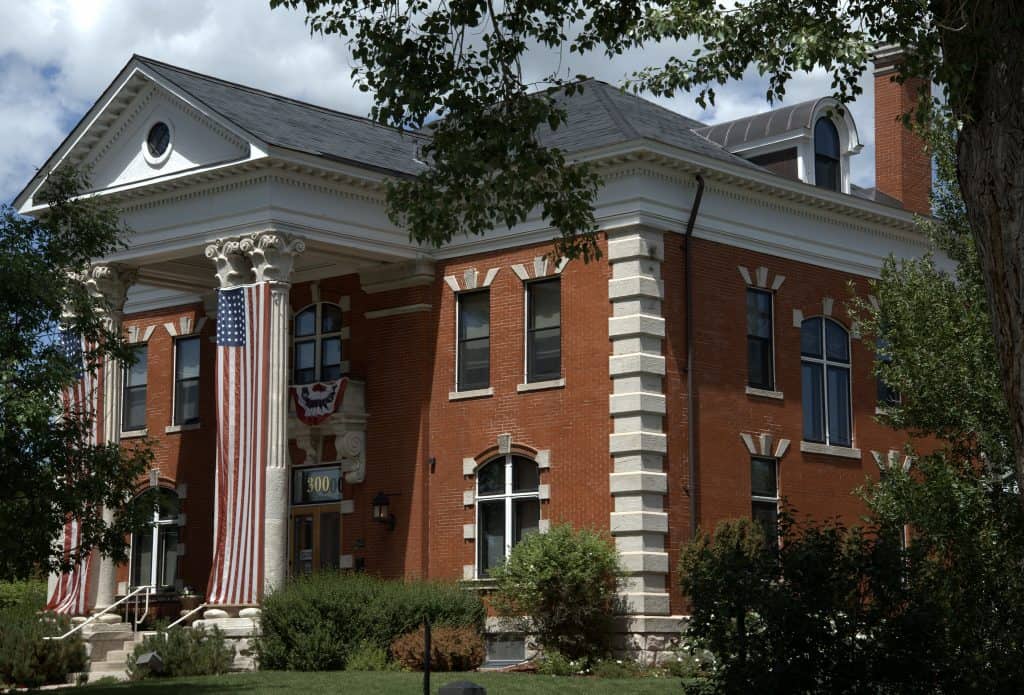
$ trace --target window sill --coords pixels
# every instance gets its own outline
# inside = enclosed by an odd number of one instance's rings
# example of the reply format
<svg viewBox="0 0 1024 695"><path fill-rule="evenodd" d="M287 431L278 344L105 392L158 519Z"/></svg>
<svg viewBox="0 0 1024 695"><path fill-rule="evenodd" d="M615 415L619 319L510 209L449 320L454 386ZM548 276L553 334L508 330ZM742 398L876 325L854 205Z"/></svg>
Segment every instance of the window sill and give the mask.
<svg viewBox="0 0 1024 695"><path fill-rule="evenodd" d="M801 452L861 460L861 451L855 448L835 446L805 441L801 441L800 448Z"/></svg>
<svg viewBox="0 0 1024 695"><path fill-rule="evenodd" d="M452 401L490 397L494 395L494 391L493 387L487 387L487 388L463 391L454 391L449 393L449 400Z"/></svg>
<svg viewBox="0 0 1024 695"><path fill-rule="evenodd" d="M552 389L564 388L566 383L563 377L558 379L530 382L517 385L516 391L520 393Z"/></svg>
<svg viewBox="0 0 1024 695"><path fill-rule="evenodd" d="M148 435L148 429L142 429L123 431L120 433L120 437L122 440L127 439L140 438L144 437Z"/></svg>
<svg viewBox="0 0 1024 695"><path fill-rule="evenodd" d="M165 428L165 433L170 434L197 430L201 428L201 423L196 422L182 425L170 425Z"/></svg>
<svg viewBox="0 0 1024 695"><path fill-rule="evenodd" d="M497 580L489 577L485 578L478 578L466 580L462 580L460 583L464 589L475 591L488 591L497 589Z"/></svg>
<svg viewBox="0 0 1024 695"><path fill-rule="evenodd" d="M747 386L745 389L745 393L750 396L773 399L780 400L784 400L784 394L780 391L768 390Z"/></svg>

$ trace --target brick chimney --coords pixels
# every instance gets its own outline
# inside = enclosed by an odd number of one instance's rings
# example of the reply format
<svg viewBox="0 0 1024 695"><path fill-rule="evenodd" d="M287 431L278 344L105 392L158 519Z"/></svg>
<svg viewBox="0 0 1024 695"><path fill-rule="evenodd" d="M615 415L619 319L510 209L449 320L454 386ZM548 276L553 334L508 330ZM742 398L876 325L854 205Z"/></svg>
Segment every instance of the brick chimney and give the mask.
<svg viewBox="0 0 1024 695"><path fill-rule="evenodd" d="M900 201L906 210L923 215L931 215L930 200L932 171L931 158L922 139L905 127L900 119L901 115L912 113L916 106L922 78L909 78L901 84L895 80L897 69L903 58L902 49L894 46L881 46L873 53L874 69L875 143L875 184L876 190Z"/></svg>

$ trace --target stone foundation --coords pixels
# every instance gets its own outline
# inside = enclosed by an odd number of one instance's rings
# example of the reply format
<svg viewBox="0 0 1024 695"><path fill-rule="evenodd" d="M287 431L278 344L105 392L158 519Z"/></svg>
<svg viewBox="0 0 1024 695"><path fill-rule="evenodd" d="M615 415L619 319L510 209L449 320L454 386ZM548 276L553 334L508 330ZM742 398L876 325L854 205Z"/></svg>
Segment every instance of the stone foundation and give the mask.
<svg viewBox="0 0 1024 695"><path fill-rule="evenodd" d="M224 635L225 642L235 648L235 657L232 670L239 671L255 671L258 665L255 654L252 649L252 639L260 633L260 609L255 607L218 607L208 609L203 613L203 617L193 623L192 629L219 628Z"/></svg>

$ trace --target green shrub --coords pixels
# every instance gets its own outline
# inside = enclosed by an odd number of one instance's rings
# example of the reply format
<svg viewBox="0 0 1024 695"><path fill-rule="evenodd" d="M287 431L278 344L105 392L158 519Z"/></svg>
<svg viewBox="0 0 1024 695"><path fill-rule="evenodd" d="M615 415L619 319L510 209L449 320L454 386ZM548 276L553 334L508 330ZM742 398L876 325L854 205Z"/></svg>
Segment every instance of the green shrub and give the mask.
<svg viewBox="0 0 1024 695"><path fill-rule="evenodd" d="M68 674L84 671L87 661L86 650L81 637L77 633L63 640L45 640L44 637L62 634L69 629L69 619L48 614L39 614L35 606L22 604L0 609L0 681L9 684L30 687L66 682Z"/></svg>
<svg viewBox="0 0 1024 695"><path fill-rule="evenodd" d="M396 671L401 670L401 666L390 659L387 650L367 642L357 645L350 654L346 666L346 670L357 671Z"/></svg>
<svg viewBox="0 0 1024 695"><path fill-rule="evenodd" d="M230 670L235 655L234 648L225 642L223 632L215 626L210 630L198 628L179 628L168 630L160 629L156 634L145 637L142 642L136 645L128 660L128 674L134 681L149 677L193 676L223 674ZM149 652L156 652L163 661L163 670L160 674L150 672L147 668L136 666L138 657Z"/></svg>
<svg viewBox="0 0 1024 695"><path fill-rule="evenodd" d="M486 649L480 633L472 627L442 627L432 628L431 643L431 671L471 671L477 669L486 659ZM402 635L394 640L391 646L391 652L397 662L409 670L422 670L424 657L424 630L420 628Z"/></svg>
<svg viewBox="0 0 1024 695"><path fill-rule="evenodd" d="M491 573L498 583L493 606L503 615L516 618L522 631L532 635L545 652L557 652L571 659L594 660L608 655L614 617L621 609L618 591L622 573L617 552L609 539L591 530L575 530L569 525L557 525L545 534L531 534L514 546L506 562Z"/></svg>
<svg viewBox="0 0 1024 695"><path fill-rule="evenodd" d="M255 641L255 647L262 669L311 671L344 669L350 656L358 646L367 643L386 650L395 638L416 628L429 618L434 626L466 626L482 632L486 611L478 595L464 590L454 583L388 581L361 574L322 573L293 579L264 598L262 605L261 634Z"/></svg>
<svg viewBox="0 0 1024 695"><path fill-rule="evenodd" d="M559 676L588 675L589 671L586 660L572 660L557 651L552 651L543 655L536 660L537 672L542 675Z"/></svg>
<svg viewBox="0 0 1024 695"><path fill-rule="evenodd" d="M0 582L0 609L22 605L40 611L44 606L46 599L46 581L31 579L22 581Z"/></svg>

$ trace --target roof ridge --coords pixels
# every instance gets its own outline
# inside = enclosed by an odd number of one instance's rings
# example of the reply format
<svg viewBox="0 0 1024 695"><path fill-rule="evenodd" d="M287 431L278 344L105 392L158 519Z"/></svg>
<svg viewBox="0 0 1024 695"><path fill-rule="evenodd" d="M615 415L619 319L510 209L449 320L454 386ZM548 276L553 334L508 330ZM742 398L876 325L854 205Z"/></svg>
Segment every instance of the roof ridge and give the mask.
<svg viewBox="0 0 1024 695"><path fill-rule="evenodd" d="M235 82L182 67L137 54L132 57L156 67L170 69L194 77L223 85L279 101L286 102L325 113L334 116L338 116L384 129L422 137L417 131L404 131L396 127L381 124L369 118L352 114L254 87Z"/></svg>
<svg viewBox="0 0 1024 695"><path fill-rule="evenodd" d="M604 90L595 90L598 99L610 117L625 135L631 139L636 139L641 137L636 129L619 111L613 104L610 98ZM602 82L601 85L610 86Z"/></svg>
<svg viewBox="0 0 1024 695"><path fill-rule="evenodd" d="M642 102L649 107L653 107L673 116L691 121L700 125L699 127L707 127L703 122L650 100L642 97L638 94L626 91L622 88L600 80L593 80L613 89L621 95ZM690 130L696 130L698 126L692 126Z"/></svg>

